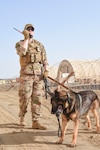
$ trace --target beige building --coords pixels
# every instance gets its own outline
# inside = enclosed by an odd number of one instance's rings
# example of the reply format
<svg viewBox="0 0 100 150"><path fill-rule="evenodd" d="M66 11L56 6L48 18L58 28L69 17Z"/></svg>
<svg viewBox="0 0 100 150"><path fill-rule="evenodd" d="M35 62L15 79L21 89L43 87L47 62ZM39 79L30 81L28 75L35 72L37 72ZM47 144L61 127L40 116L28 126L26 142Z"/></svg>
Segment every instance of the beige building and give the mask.
<svg viewBox="0 0 100 150"><path fill-rule="evenodd" d="M63 60L58 64L50 67L49 70L50 71L49 75L53 78L61 81L62 80L72 72L73 72L73 75L68 79L68 83L74 83L76 82L85 84L83 83L100 83L100 60Z"/></svg>

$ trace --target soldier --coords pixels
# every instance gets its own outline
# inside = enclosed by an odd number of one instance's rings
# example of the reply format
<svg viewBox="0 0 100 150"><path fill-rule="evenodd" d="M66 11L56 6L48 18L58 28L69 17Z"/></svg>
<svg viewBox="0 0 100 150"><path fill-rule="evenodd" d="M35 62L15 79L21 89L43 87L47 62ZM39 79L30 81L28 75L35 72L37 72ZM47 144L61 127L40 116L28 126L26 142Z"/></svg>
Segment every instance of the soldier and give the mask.
<svg viewBox="0 0 100 150"><path fill-rule="evenodd" d="M35 129L45 130L46 128L45 126L40 123L41 113L41 108L43 92L43 86L44 88L43 81L43 74L44 76L46 72L47 74L48 66L48 65L46 53L44 46L38 41L34 39L33 38L34 30L34 26L31 24L26 24L24 30L23 29L24 40L20 40L20 41L16 43L15 47L18 55L19 55L20 59L20 78L19 97L19 106L20 110L19 114L20 120L20 124L21 126L24 125L24 119L28 102L29 102L29 99L31 99L31 104L32 122L32 128Z"/></svg>

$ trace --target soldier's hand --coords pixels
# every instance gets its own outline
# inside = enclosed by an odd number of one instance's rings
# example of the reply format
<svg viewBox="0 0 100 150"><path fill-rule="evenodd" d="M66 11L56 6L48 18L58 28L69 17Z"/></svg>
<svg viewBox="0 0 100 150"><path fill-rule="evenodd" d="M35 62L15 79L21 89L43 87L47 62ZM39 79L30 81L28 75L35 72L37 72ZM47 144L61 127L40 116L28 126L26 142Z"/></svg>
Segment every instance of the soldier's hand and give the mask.
<svg viewBox="0 0 100 150"><path fill-rule="evenodd" d="M21 33L23 33L25 39L29 39L29 31L25 30Z"/></svg>
<svg viewBox="0 0 100 150"><path fill-rule="evenodd" d="M49 71L47 70L45 70L43 76L44 78L48 78Z"/></svg>

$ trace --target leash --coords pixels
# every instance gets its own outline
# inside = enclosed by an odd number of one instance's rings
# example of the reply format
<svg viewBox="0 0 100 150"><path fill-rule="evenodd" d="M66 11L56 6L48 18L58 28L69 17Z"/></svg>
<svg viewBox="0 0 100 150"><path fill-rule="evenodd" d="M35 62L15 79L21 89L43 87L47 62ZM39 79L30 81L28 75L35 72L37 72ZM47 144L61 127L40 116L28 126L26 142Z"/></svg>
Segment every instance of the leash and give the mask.
<svg viewBox="0 0 100 150"><path fill-rule="evenodd" d="M53 96L53 94L50 89L50 85L48 80L46 79L48 78L43 78L43 79L45 86L45 96L47 100L47 94L50 94L48 95Z"/></svg>
<svg viewBox="0 0 100 150"><path fill-rule="evenodd" d="M48 79L49 79L58 84L64 88L70 90L72 90L70 88L64 85L58 81L49 76L48 75Z"/></svg>
<svg viewBox="0 0 100 150"><path fill-rule="evenodd" d="M59 117L57 117L59 127L58 130L58 137L61 137L62 136L62 132L61 128L60 121Z"/></svg>

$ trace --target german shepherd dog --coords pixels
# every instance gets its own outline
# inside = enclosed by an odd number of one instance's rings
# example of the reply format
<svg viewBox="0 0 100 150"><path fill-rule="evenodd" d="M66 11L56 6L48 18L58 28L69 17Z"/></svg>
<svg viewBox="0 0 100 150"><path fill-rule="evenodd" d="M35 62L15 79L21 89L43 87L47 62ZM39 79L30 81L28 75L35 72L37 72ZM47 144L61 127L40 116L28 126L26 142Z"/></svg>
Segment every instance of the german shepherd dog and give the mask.
<svg viewBox="0 0 100 150"><path fill-rule="evenodd" d="M72 139L71 145L69 146L73 147L76 146L77 140L78 128L79 124L79 120L81 117L81 116L85 115L88 124L88 128L91 128L91 123L90 118L88 114L89 110L93 110L92 111L96 119L97 133L100 133L99 116L97 109L98 107L99 109L99 100L97 95L94 91L90 90L85 91L75 92L71 90L67 91L63 91L57 92L59 91L55 90L54 94L51 98L51 107L52 105L51 112L52 114L56 114L56 116L60 116L61 113L62 122L62 126L61 131L62 132L61 136L57 142L55 143L61 144L63 142L65 134L69 120L72 120L75 124Z"/></svg>

